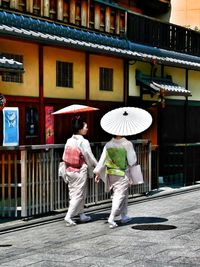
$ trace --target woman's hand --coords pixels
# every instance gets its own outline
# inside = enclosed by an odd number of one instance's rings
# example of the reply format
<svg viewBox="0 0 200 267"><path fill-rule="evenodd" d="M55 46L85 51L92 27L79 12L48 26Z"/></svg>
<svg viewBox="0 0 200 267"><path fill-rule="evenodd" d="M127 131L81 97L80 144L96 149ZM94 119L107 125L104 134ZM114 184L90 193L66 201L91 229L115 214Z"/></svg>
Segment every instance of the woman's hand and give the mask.
<svg viewBox="0 0 200 267"><path fill-rule="evenodd" d="M99 174L96 174L95 178L95 182L98 183L99 183L100 179L100 178Z"/></svg>

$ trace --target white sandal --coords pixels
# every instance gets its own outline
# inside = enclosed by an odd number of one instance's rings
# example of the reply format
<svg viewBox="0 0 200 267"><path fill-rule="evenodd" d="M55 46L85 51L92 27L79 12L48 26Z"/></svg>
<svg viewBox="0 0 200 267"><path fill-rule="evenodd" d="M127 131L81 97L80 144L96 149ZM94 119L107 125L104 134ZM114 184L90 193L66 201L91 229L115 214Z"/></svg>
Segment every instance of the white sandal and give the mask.
<svg viewBox="0 0 200 267"><path fill-rule="evenodd" d="M114 221L108 220L109 226L111 229L118 227L117 223Z"/></svg>
<svg viewBox="0 0 200 267"><path fill-rule="evenodd" d="M68 218L63 219L66 221L66 226L75 226L76 225L76 221L75 223L72 219Z"/></svg>

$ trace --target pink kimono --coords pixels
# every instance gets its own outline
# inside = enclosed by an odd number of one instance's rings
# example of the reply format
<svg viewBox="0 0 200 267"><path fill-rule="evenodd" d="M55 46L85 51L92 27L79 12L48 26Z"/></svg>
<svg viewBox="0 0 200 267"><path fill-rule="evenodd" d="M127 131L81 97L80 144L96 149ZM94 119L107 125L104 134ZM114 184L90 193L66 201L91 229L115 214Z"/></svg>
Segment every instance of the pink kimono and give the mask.
<svg viewBox="0 0 200 267"><path fill-rule="evenodd" d="M67 166L67 173L66 171L67 176L69 192L70 201L68 210L67 215L71 218L81 213L83 213L86 195L87 187L87 180L88 176L93 179L93 170L97 163L97 162L93 154L88 140L86 139L81 135L73 135L72 137L67 140L65 147L76 147L80 148L81 151L84 159L82 166L79 168L71 166ZM64 162L65 160L65 152L64 150L63 157Z"/></svg>

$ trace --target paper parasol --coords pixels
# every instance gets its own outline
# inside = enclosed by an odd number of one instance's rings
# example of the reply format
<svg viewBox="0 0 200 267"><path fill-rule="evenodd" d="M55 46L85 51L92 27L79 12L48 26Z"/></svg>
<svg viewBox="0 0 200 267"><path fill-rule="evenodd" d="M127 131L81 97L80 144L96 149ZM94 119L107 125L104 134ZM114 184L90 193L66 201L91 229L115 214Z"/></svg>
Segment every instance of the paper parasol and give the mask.
<svg viewBox="0 0 200 267"><path fill-rule="evenodd" d="M134 107L122 107L113 110L105 114L102 118L100 122L101 126L103 130L113 135L125 136L134 135L142 132L148 128L151 124L152 122L152 118L150 114L150 113L143 109Z"/></svg>
<svg viewBox="0 0 200 267"><path fill-rule="evenodd" d="M59 115L64 114L74 114L84 112L86 112L98 110L98 108L96 108L84 105L77 104L73 104L69 106L68 106L57 111L52 113L54 115L61 114Z"/></svg>

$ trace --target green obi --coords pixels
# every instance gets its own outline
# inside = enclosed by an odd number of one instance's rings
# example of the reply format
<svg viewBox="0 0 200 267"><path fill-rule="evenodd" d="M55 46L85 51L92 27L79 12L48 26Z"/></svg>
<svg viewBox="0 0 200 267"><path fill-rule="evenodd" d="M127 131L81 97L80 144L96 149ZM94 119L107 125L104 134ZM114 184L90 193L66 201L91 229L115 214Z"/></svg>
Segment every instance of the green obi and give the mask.
<svg viewBox="0 0 200 267"><path fill-rule="evenodd" d="M107 168L106 173L108 174L120 176L124 176L125 175L125 171L127 167L127 153L125 149L123 148L108 148L106 152L106 163L105 163Z"/></svg>

